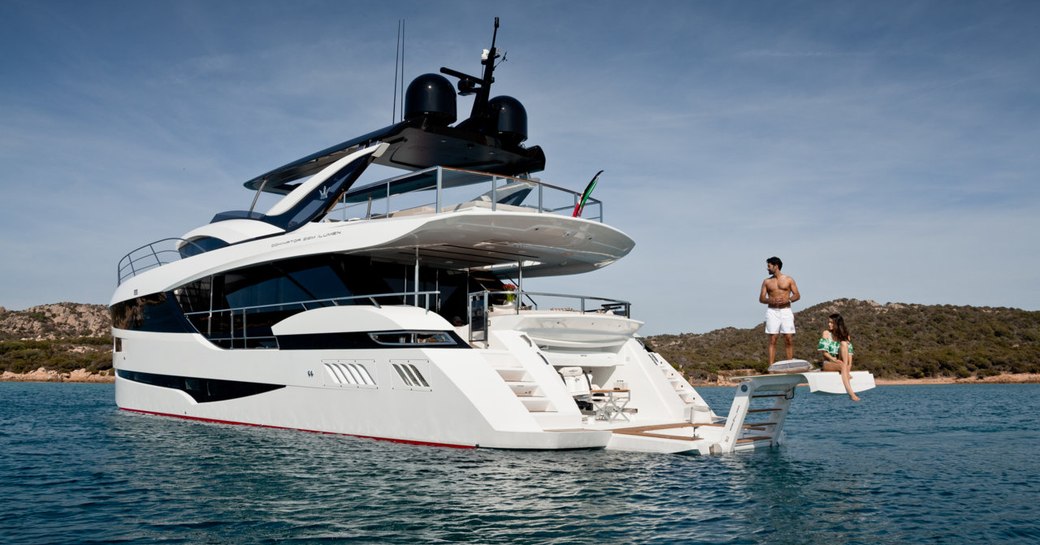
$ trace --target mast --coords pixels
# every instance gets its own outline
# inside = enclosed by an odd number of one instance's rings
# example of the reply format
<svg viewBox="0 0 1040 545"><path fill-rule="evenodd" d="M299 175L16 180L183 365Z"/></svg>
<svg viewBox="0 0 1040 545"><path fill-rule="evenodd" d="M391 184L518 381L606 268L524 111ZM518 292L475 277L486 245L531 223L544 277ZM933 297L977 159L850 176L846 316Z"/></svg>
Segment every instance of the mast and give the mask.
<svg viewBox="0 0 1040 545"><path fill-rule="evenodd" d="M497 33L500 23L495 17L491 48L483 51L481 61L483 68L480 78L441 66L440 72L458 80L456 86L439 74L425 74L416 78L415 100L428 110L417 110L413 117L335 145L284 165L244 183L247 188L286 195L301 184L301 180L316 173L352 151L368 147L380 142L389 144L390 148L374 160L377 164L414 171L435 166L460 168L514 176L544 170L545 154L539 146L521 146L527 137L527 112L516 98L506 96L490 97L497 62L506 58L497 48ZM463 96L475 95L470 116L456 124L456 93ZM405 102L403 111L408 110L408 90L404 92ZM403 67L403 21L400 59Z"/></svg>
<svg viewBox="0 0 1040 545"><path fill-rule="evenodd" d="M483 128L487 126L486 122L490 117L489 105L491 85L494 81L493 73L495 66L495 61L499 56L496 46L497 38L497 31L499 27L499 17L495 17L492 42L490 49L486 50L482 56L481 63L484 67L483 76L479 78L442 66L439 72L458 78L458 93L462 96L475 95L470 117L458 125L462 128L473 129L483 132Z"/></svg>

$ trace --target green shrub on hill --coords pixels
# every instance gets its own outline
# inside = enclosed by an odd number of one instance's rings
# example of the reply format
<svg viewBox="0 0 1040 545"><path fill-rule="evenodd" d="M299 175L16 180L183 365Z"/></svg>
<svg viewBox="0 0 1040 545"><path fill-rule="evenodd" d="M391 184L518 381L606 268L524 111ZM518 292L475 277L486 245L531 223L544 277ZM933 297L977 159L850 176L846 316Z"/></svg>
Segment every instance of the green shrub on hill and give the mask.
<svg viewBox="0 0 1040 545"><path fill-rule="evenodd" d="M881 305L869 301L838 300L816 305L796 313L795 357L817 362L816 343L829 315L835 312L841 313L851 331L855 349L854 368L872 371L876 376L888 378L982 377L1005 373L1040 373L1040 312L1006 308L896 304ZM764 372L767 366L767 339L763 325L750 329L726 328L702 334L659 335L650 338L656 349L678 368L693 378L713 377L720 371L748 369ZM778 359L784 359L783 339L778 342Z"/></svg>
<svg viewBox="0 0 1040 545"><path fill-rule="evenodd" d="M817 362L816 343L830 313L841 312L851 330L855 347L854 368L868 370L883 378L984 377L1007 373L1040 373L1040 312L1006 308L954 306L932 306L894 303L882 305L868 301L838 300L816 305L796 313L795 357ZM647 339L648 344L689 377L699 380L713 379L721 372L750 369L764 373L767 366L767 340L763 325L750 329L725 328L702 334L657 335ZM0 336L0 372L26 373L42 367L63 373L82 368L95 372L111 369L111 338L107 336L76 336L70 336L47 340L21 340ZM784 359L783 343L778 342L778 359Z"/></svg>
<svg viewBox="0 0 1040 545"><path fill-rule="evenodd" d="M42 367L60 372L69 372L82 368L95 373L112 368L111 339L102 337L80 337L54 340L12 340L0 341L0 372L25 373L37 370Z"/></svg>

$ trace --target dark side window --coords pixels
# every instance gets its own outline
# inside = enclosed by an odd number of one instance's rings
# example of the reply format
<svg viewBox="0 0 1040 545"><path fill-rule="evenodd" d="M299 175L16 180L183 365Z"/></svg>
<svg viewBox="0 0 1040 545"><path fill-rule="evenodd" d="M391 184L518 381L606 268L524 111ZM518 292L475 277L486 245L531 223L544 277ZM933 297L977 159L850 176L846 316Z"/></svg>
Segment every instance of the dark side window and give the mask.
<svg viewBox="0 0 1040 545"><path fill-rule="evenodd" d="M110 310L114 327L120 329L156 332L191 332L192 328L187 323L183 314L172 298L165 293L156 293L117 303L111 306Z"/></svg>
<svg viewBox="0 0 1040 545"><path fill-rule="evenodd" d="M233 308L276 304L286 302L337 298L350 296L351 292L346 285L343 278L327 260L320 260L325 262L310 263L306 262L271 264L226 274L224 278L225 298L228 307Z"/></svg>

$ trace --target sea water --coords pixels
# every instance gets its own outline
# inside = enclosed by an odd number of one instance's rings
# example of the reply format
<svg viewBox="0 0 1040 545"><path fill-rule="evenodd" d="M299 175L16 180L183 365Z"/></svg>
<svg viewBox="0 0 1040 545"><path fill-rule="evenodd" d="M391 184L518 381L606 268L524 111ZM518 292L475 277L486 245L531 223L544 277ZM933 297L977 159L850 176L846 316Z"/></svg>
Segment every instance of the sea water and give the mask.
<svg viewBox="0 0 1040 545"><path fill-rule="evenodd" d="M1036 464L1040 445L1040 385L888 386L866 392L858 405L841 396L813 395L800 388L787 421L787 443L778 448L720 456L655 455L606 451L527 452L420 447L340 436L194 422L125 413L114 408L112 384L0 383L0 544L83 543L588 543L787 543L791 544L1040 543L1040 478ZM719 413L727 410L734 391L729 388L703 388L702 393Z"/></svg>

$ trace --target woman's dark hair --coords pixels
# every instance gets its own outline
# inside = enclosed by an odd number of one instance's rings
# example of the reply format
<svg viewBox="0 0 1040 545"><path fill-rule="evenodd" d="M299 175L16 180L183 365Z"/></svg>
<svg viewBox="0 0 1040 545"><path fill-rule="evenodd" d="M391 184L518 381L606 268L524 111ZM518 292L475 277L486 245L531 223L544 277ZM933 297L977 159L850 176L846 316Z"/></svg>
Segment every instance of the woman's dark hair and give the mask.
<svg viewBox="0 0 1040 545"><path fill-rule="evenodd" d="M850 341L850 335L848 330L841 315L837 313L829 315L829 320L833 321L835 325L834 334L837 341Z"/></svg>

